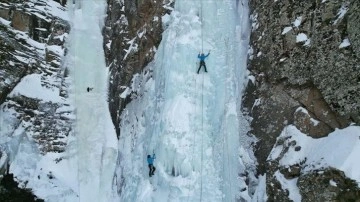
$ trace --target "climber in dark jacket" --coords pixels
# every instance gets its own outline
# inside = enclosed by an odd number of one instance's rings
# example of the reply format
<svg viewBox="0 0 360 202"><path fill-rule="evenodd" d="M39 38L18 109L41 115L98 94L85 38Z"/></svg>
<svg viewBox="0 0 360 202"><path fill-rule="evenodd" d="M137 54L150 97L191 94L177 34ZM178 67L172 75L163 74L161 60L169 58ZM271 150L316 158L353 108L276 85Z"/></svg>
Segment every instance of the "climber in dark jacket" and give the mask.
<svg viewBox="0 0 360 202"><path fill-rule="evenodd" d="M155 157L156 159L155 154L153 154L152 158L151 155L147 155L147 159L149 170L149 176L150 178L153 174L154 176L154 173L156 169L153 165L153 164Z"/></svg>
<svg viewBox="0 0 360 202"><path fill-rule="evenodd" d="M205 61L204 61L206 57L208 57L210 53L210 50L209 52L205 57L204 53L198 54L198 58L200 59L200 64L198 69L197 74L199 74L199 72L202 66L204 66L205 72L207 72Z"/></svg>
<svg viewBox="0 0 360 202"><path fill-rule="evenodd" d="M87 92L89 92L93 90L93 88L87 87Z"/></svg>

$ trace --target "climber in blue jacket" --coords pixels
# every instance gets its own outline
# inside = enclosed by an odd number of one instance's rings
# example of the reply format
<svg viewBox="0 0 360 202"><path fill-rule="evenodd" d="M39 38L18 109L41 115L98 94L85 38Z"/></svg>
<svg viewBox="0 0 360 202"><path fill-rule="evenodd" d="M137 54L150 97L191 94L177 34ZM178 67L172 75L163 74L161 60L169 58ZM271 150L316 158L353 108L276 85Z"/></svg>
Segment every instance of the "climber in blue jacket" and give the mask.
<svg viewBox="0 0 360 202"><path fill-rule="evenodd" d="M154 176L154 173L156 169L153 164L155 157L156 159L155 154L152 155L154 156L148 155L147 154L147 159L149 170L149 176L150 178L153 174Z"/></svg>
<svg viewBox="0 0 360 202"><path fill-rule="evenodd" d="M210 53L210 50L209 52L205 57L204 53L198 54L198 58L200 59L200 64L198 69L197 74L199 74L199 72L202 66L204 66L205 72L207 72L206 65L204 59L205 61L206 57L208 57Z"/></svg>

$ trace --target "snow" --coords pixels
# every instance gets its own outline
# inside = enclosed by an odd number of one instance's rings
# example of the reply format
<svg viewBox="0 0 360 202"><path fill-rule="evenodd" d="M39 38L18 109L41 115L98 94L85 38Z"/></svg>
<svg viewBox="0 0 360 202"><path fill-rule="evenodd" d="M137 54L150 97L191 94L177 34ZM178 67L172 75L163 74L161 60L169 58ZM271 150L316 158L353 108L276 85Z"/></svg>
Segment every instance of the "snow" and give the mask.
<svg viewBox="0 0 360 202"><path fill-rule="evenodd" d="M313 118L310 118L311 123L315 126L316 126L321 122Z"/></svg>
<svg viewBox="0 0 360 202"><path fill-rule="evenodd" d="M68 37L68 33L64 33L60 35L54 37L54 39L60 39L62 41L66 40L64 39Z"/></svg>
<svg viewBox="0 0 360 202"><path fill-rule="evenodd" d="M283 31L282 31L281 35L284 35L290 31L294 28L298 28L301 24L302 20L302 16L300 16L296 18L294 22L290 23L293 25L291 26L284 27ZM301 35L299 36L298 34L297 41L298 42L298 37L302 38L300 39L299 40L301 40L305 37ZM307 36L305 40L302 41L306 41L307 40Z"/></svg>
<svg viewBox="0 0 360 202"><path fill-rule="evenodd" d="M9 4L1 2L0 1L0 5L5 6L9 6Z"/></svg>
<svg viewBox="0 0 360 202"><path fill-rule="evenodd" d="M248 78L254 85L256 80L255 77L256 76L250 75L249 75Z"/></svg>
<svg viewBox="0 0 360 202"><path fill-rule="evenodd" d="M297 17L295 21L291 24L295 25L293 26L297 28L301 25L302 20L302 16L298 17Z"/></svg>
<svg viewBox="0 0 360 202"><path fill-rule="evenodd" d="M120 96L120 98L121 98L125 99L129 94L130 96L131 91L130 88L126 88Z"/></svg>
<svg viewBox="0 0 360 202"><path fill-rule="evenodd" d="M339 46L339 48L343 48L347 47L351 45L349 39L347 38L345 38Z"/></svg>
<svg viewBox="0 0 360 202"><path fill-rule="evenodd" d="M38 147L32 139L30 133L26 132L26 128L29 125L23 122L14 128L7 128L1 127L1 141L2 145L5 145L5 150L9 155L10 153L9 160L11 164L9 172L14 174L21 187L31 188L36 195L50 202L55 201L63 202L76 201L76 195L72 189L77 184L72 180L76 179L75 172L67 169L72 168L63 164L67 162L66 160L58 162L56 158L62 158L64 154L56 153L49 153L45 155L41 155L38 149ZM8 111L6 112L2 112L0 122L1 120L2 127L6 118L4 117L9 117L7 113L15 113L15 111ZM11 137L8 136L11 130Z"/></svg>
<svg viewBox="0 0 360 202"><path fill-rule="evenodd" d="M11 30L16 34L15 38L18 39L24 39L27 43L28 44L34 48L38 49L36 50L40 55L44 55L45 53L45 44L41 43L38 42L30 38L26 32L19 31L15 30ZM28 63L28 61L25 62Z"/></svg>
<svg viewBox="0 0 360 202"><path fill-rule="evenodd" d="M343 3L343 4L339 10L337 14L337 18L334 22L333 25L335 25L339 20L343 18L349 9L349 2L347 2Z"/></svg>
<svg viewBox="0 0 360 202"><path fill-rule="evenodd" d="M6 20L1 17L0 18L0 23L6 26L10 26L11 22L11 21Z"/></svg>
<svg viewBox="0 0 360 202"><path fill-rule="evenodd" d="M254 13L250 15L250 19L252 23L251 26L251 30L254 31L258 29L259 25L258 21L257 19L258 15L255 11Z"/></svg>
<svg viewBox="0 0 360 202"><path fill-rule="evenodd" d="M290 199L295 202L301 202L301 195L299 190L297 186L297 182L298 178L290 179L289 180L284 177L283 174L281 174L279 170L277 172L276 170L275 174L274 174L276 178L280 183L283 190L288 190L289 192L289 199Z"/></svg>
<svg viewBox="0 0 360 202"><path fill-rule="evenodd" d="M259 178L259 183L254 193L254 195L251 201L252 202L258 202L267 201L268 198L266 192L266 174L264 175L260 175Z"/></svg>
<svg viewBox="0 0 360 202"><path fill-rule="evenodd" d="M307 35L303 33L299 33L296 38L296 42L302 42L307 40L308 39Z"/></svg>
<svg viewBox="0 0 360 202"><path fill-rule="evenodd" d="M106 45L106 46L109 50L111 47L111 45L112 41L110 39L109 41Z"/></svg>
<svg viewBox="0 0 360 202"><path fill-rule="evenodd" d="M8 156L6 152L4 152L4 149L1 145L0 148L1 153L0 160L0 167L2 168L6 168L6 165L8 161Z"/></svg>
<svg viewBox="0 0 360 202"><path fill-rule="evenodd" d="M249 60L252 60L253 58L254 50L252 46L249 46L248 50Z"/></svg>
<svg viewBox="0 0 360 202"><path fill-rule="evenodd" d="M130 40L127 42L125 43L129 44L129 48L126 50L124 50L126 53L123 59L124 60L126 60L127 56L132 52L136 52L138 49L138 44L135 43L135 41L137 37L134 37L134 38Z"/></svg>
<svg viewBox="0 0 360 202"><path fill-rule="evenodd" d="M164 5L163 8L167 9L168 10L172 11L173 9L171 6L171 4L176 0L170 0L166 2L168 3Z"/></svg>
<svg viewBox="0 0 360 202"><path fill-rule="evenodd" d="M67 11L66 13L64 7L61 6L58 2L54 1L46 1L46 2L45 6L36 6L34 7L35 9L49 14L60 18L64 20L69 21L70 19L68 14L67 16ZM35 2L38 0L31 0ZM31 9L33 9L32 7Z"/></svg>
<svg viewBox="0 0 360 202"><path fill-rule="evenodd" d="M256 98L252 107L252 111L253 109L253 108L260 105L262 100L261 98L257 98L257 100Z"/></svg>
<svg viewBox="0 0 360 202"><path fill-rule="evenodd" d="M308 110L303 107L298 107L295 111L295 112L299 112L299 111L307 115L309 115Z"/></svg>
<svg viewBox="0 0 360 202"><path fill-rule="evenodd" d="M30 59L26 57L23 57L18 55L14 55L15 58L20 62L25 63L29 63L30 61Z"/></svg>
<svg viewBox="0 0 360 202"><path fill-rule="evenodd" d="M306 46L310 45L310 40L305 33L300 33L296 36L296 40L297 44L299 42L305 42L304 45Z"/></svg>
<svg viewBox="0 0 360 202"><path fill-rule="evenodd" d="M292 30L292 28L290 25L289 27L285 27L282 32L281 34L283 35L287 33Z"/></svg>
<svg viewBox="0 0 360 202"><path fill-rule="evenodd" d="M337 187L337 183L333 180L330 180L329 183L331 186Z"/></svg>
<svg viewBox="0 0 360 202"><path fill-rule="evenodd" d="M41 80L42 75L38 74L31 74L26 76L21 80L21 81L14 89L10 94L9 96L12 97L20 95L23 95L27 97L32 98L38 99L44 102L64 102L63 98L59 96L59 90L56 88L53 89L43 86Z"/></svg>
<svg viewBox="0 0 360 202"><path fill-rule="evenodd" d="M63 56L64 54L64 50L61 46L55 45L50 45L46 46L46 47L50 53L51 52L52 52L60 56Z"/></svg>
<svg viewBox="0 0 360 202"><path fill-rule="evenodd" d="M349 126L343 129L337 129L326 137L315 139L301 133L295 126L291 125L286 127L278 138L285 140L285 146L292 141L296 141L296 145L301 147L301 151L296 151L292 145L280 160L280 165L284 166L288 166L296 164L306 160L306 166L302 170L306 172L326 167L333 167L338 169L344 171L345 175L360 184L360 163L357 161L360 150L360 126ZM279 157L279 153L285 148L282 144L274 147L267 160L273 160Z"/></svg>
<svg viewBox="0 0 360 202"><path fill-rule="evenodd" d="M146 34L146 29L142 30L142 31L137 33L138 37L138 38L142 38L143 35Z"/></svg>

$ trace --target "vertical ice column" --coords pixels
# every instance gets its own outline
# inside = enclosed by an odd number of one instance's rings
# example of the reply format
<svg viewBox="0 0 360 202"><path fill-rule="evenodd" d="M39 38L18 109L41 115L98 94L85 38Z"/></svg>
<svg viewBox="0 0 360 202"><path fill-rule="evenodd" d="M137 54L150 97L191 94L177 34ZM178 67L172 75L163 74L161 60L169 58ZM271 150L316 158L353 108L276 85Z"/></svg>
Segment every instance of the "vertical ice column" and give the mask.
<svg viewBox="0 0 360 202"><path fill-rule="evenodd" d="M72 95L75 101L76 113L76 122L75 131L77 140L78 168L78 192L80 200L85 202L92 201L112 201L112 180L114 175L117 155L117 142L115 130L112 123L108 107L107 99L108 79L108 68L106 68L103 47L103 37L101 31L104 24L104 20L106 8L106 0L76 0L74 4L69 3L69 10L72 17L72 29L70 34L69 53L72 60L70 71L74 86ZM88 87L93 88L90 92L86 91Z"/></svg>

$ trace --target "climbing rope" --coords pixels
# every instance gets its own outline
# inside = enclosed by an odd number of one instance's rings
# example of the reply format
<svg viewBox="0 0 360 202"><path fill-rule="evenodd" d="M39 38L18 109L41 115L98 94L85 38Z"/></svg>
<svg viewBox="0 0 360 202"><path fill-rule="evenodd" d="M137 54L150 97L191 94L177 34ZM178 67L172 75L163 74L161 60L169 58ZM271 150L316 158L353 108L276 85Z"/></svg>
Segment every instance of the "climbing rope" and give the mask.
<svg viewBox="0 0 360 202"><path fill-rule="evenodd" d="M194 96L195 102L195 113L193 114L196 114L198 109L197 106L196 100L197 86L198 85L197 82L196 75L194 75L195 87L194 94L193 98ZM195 124L195 131L193 133L193 154L195 154L196 137L197 128ZM195 165L195 163L194 159L195 155L193 155L193 165ZM197 117L195 116L194 118L196 119ZM193 169L195 170L195 166ZM196 66L197 68L197 65Z"/></svg>
<svg viewBox="0 0 360 202"><path fill-rule="evenodd" d="M204 119L203 99L204 89L204 74L202 75L201 90L201 130L202 132L200 134L198 128L194 133L193 138L193 152L195 155L196 135L194 134L199 134L201 135L201 154L200 173L200 202L202 201L203 177L203 147ZM200 0L200 12L199 12L201 24L201 51L203 54L203 5L202 0ZM198 85L196 77L194 78L195 86L195 93L194 97L196 97L197 87L198 89L197 85ZM197 114L197 104L195 101L195 111ZM195 165L195 161L194 160L195 158L193 157L193 165ZM190 193L187 198L187 201L189 201L190 195ZM190 186L188 186L188 187L190 191Z"/></svg>
<svg viewBox="0 0 360 202"><path fill-rule="evenodd" d="M202 193L203 187L202 189L203 184L203 180L202 182L203 176L203 145L204 127L204 106L203 108L204 100L204 73L202 76L202 88L201 93L202 91L201 98L201 124L202 129L201 138L201 164L200 173L201 177L200 184L200 202L202 201Z"/></svg>
<svg viewBox="0 0 360 202"><path fill-rule="evenodd" d="M222 147L226 149L227 150L223 150L223 155L227 154L226 157L228 169L228 180L227 180L229 184L228 186L229 193L229 197L232 197L232 183L231 176L232 170L230 164L230 156L231 152L230 152L228 144L229 140L228 136L228 132L225 130L223 145L224 144L226 145ZM225 59L227 65L229 70L227 77L227 78L231 78L232 73L231 71L231 67L228 65L233 64L230 62L229 64L229 57L232 46L229 47L229 38L226 38L225 41L225 47L227 51ZM225 90L225 97L228 97L229 93L228 92L230 87L229 86L227 90ZM225 127L227 124L227 120L225 117ZM225 163L226 162L222 163L225 164ZM233 85L228 85L231 86ZM225 159L224 157L223 159Z"/></svg>
<svg viewBox="0 0 360 202"><path fill-rule="evenodd" d="M204 110L203 106L204 88L204 74L202 75L201 98L201 131L202 129L201 138L201 155L200 174L200 202L202 201L203 180L203 145L204 127ZM202 0L200 0L201 12L200 11L201 19L200 17L201 23L201 44L202 54L203 52L203 13L203 4Z"/></svg>
<svg viewBox="0 0 360 202"><path fill-rule="evenodd" d="M200 0L201 8L200 13L201 27L201 50L203 54L203 37L204 39L203 34L203 5L202 0Z"/></svg>

